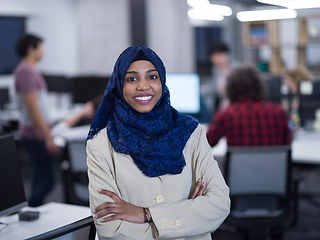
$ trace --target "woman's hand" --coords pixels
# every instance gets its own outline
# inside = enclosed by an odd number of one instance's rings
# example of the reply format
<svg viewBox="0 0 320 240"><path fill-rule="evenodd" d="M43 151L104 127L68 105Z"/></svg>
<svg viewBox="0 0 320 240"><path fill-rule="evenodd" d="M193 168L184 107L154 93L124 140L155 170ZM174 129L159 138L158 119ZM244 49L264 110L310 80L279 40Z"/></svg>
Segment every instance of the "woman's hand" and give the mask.
<svg viewBox="0 0 320 240"><path fill-rule="evenodd" d="M204 183L200 177L197 182L196 186L193 193L190 198L190 199L194 199L199 196L204 195L206 194L206 190L207 184L205 181Z"/></svg>
<svg viewBox="0 0 320 240"><path fill-rule="evenodd" d="M115 202L106 202L100 205L95 209L94 210L95 216L93 216L97 219L101 219L100 220L101 223L117 220L123 220L128 222L137 223L144 223L144 216L143 209L142 207L138 207L123 200L114 193L110 191L102 189L103 190L98 190L99 193L107 196L111 198Z"/></svg>

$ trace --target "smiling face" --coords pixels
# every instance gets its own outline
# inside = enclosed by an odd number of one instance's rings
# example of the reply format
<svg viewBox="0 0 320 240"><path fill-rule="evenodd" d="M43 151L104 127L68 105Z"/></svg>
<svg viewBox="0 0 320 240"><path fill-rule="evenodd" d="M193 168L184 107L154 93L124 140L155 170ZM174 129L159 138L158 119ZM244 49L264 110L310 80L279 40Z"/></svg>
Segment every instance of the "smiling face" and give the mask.
<svg viewBox="0 0 320 240"><path fill-rule="evenodd" d="M160 79L159 74L154 66L150 61L141 60L131 63L126 72L124 80L123 89L123 95L127 103L134 109L138 112L143 113L150 112L161 98L162 90L161 80Z"/></svg>

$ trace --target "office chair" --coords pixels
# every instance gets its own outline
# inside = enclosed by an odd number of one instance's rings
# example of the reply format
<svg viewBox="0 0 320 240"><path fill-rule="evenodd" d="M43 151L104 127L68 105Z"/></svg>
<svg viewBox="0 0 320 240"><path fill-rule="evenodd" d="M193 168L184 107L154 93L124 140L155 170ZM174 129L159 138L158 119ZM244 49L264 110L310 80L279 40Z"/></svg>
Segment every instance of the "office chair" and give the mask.
<svg viewBox="0 0 320 240"><path fill-rule="evenodd" d="M257 239L264 238L268 236L281 236L284 231L296 223L297 213L297 196L296 192L297 186L297 182L292 188L291 169L291 146L268 146L266 147L229 147L227 152L226 161L226 180L227 184L230 188L231 208L230 214L226 220L226 223L237 228L237 232L249 239Z"/></svg>
<svg viewBox="0 0 320 240"><path fill-rule="evenodd" d="M86 150L85 141L77 140L67 141L66 152L64 153L65 159L60 165L62 170L63 180L64 181L65 199L66 203L74 204L79 205L85 206L89 206L89 200L88 181L86 159Z"/></svg>

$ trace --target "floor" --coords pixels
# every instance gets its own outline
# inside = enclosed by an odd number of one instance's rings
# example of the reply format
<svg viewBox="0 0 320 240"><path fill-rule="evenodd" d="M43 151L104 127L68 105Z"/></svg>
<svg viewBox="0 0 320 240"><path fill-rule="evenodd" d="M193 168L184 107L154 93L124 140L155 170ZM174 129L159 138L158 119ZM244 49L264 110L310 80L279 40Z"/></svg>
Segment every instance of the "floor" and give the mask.
<svg viewBox="0 0 320 240"><path fill-rule="evenodd" d="M303 177L298 190L302 193L313 193L312 195L317 197L315 204L301 197L299 201L298 221L296 226L285 233L283 240L313 240L320 239L320 167L311 167L313 168L303 169L299 168L294 172L298 176ZM26 194L29 195L30 179L31 174L30 170L29 161L22 148L18 147L19 156L24 180ZM57 164L57 182L55 187L50 194L46 197L45 202L64 202L63 189L63 184L61 180L61 176L58 163ZM212 240L240 240L241 238L218 230L212 234ZM228 225L222 224L221 229L229 229Z"/></svg>

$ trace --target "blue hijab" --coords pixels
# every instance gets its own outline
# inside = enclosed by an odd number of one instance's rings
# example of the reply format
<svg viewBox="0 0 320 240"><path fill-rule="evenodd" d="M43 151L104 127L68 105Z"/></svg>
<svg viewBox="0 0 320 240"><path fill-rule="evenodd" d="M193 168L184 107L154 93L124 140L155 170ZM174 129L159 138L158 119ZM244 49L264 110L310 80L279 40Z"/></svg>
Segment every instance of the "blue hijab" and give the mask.
<svg viewBox="0 0 320 240"><path fill-rule="evenodd" d="M198 124L197 120L187 115L182 115L170 105L170 96L169 91L166 85L166 76L165 68L161 60L153 50L143 46L132 46L123 51L118 58L115 64L114 69L106 88L103 99L100 104L90 129L87 140L91 139L102 129L106 127L107 131L108 137L115 151L121 153L130 155L137 166L146 176L155 177L167 174L180 174L186 164L184 157L182 152L190 136L196 128ZM160 99L156 105L150 112L144 113L137 112L128 104L124 98L122 90L126 71L139 52L145 55L156 68L160 76L162 87L162 94Z"/></svg>

